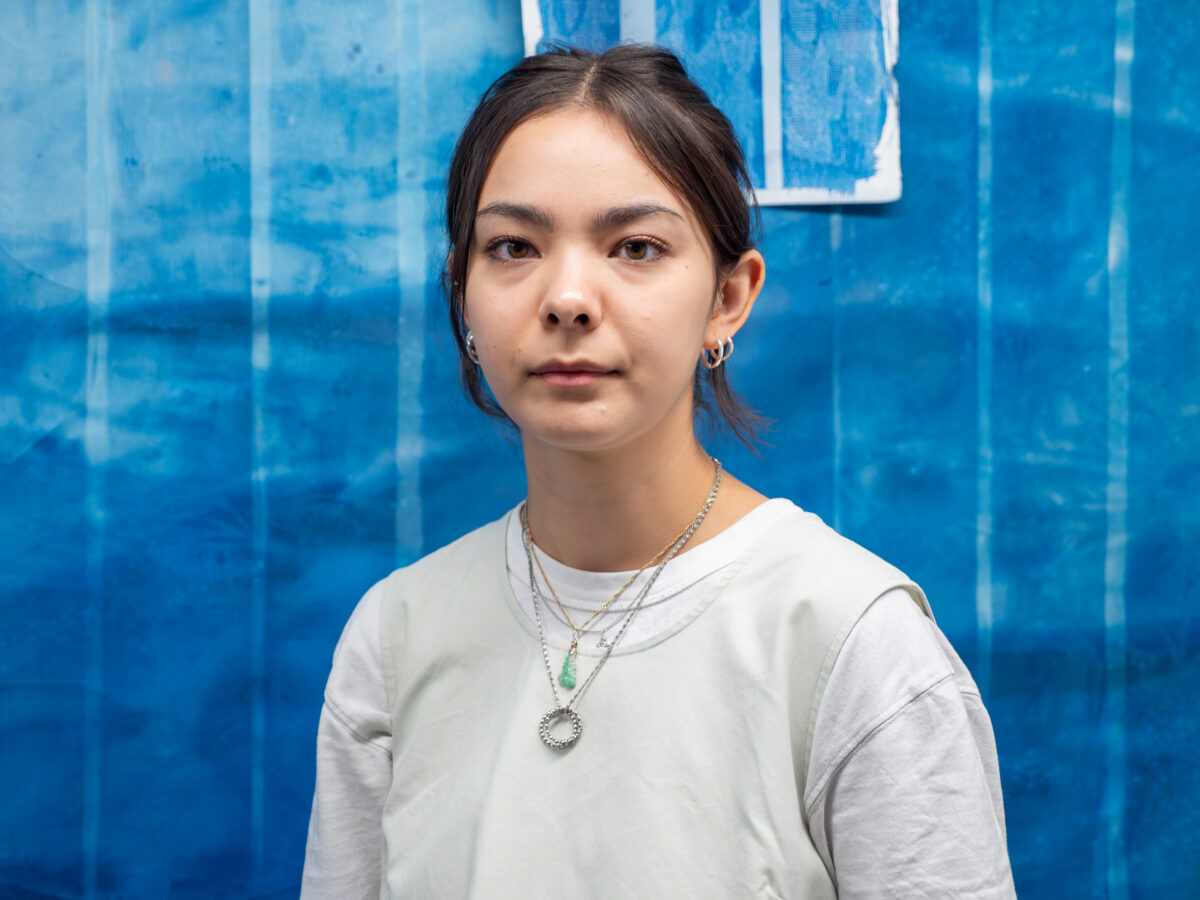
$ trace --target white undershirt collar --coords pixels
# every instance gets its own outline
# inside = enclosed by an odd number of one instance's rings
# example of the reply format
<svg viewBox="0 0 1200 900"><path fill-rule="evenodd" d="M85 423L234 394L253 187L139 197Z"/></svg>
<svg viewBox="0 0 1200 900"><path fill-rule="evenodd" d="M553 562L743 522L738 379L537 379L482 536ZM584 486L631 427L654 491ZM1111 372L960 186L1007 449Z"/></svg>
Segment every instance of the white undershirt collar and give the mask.
<svg viewBox="0 0 1200 900"><path fill-rule="evenodd" d="M716 536L680 554L667 564L622 640L623 647L649 639L672 627L700 604L710 600L709 593L719 587L720 580L712 577L739 558L748 548L785 517L800 511L790 500L779 498L764 502ZM603 606L634 572L594 572L566 566L539 550L539 560L560 599L576 624L586 619ZM533 609L518 507L508 515L506 534L506 563L511 589L524 616L532 622ZM594 647L604 629L610 639L619 627L622 611L635 601L653 570L649 569L636 579L612 608L590 625L580 648ZM573 635L552 599L541 607L548 640L554 643L568 644Z"/></svg>

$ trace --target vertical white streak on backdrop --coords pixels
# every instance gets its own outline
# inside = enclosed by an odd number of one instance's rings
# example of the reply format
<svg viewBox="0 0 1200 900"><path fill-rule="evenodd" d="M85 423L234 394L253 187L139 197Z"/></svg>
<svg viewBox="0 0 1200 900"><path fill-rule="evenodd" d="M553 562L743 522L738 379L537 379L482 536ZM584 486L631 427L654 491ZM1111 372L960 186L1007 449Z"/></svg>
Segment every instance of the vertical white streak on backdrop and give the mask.
<svg viewBox="0 0 1200 900"><path fill-rule="evenodd" d="M654 44L656 40L656 7L655 0L620 0L620 37L623 42L633 42L645 44Z"/></svg>
<svg viewBox="0 0 1200 900"><path fill-rule="evenodd" d="M521 14L525 56L537 54L537 46L544 34L544 28L538 0L521 0Z"/></svg>
<svg viewBox="0 0 1200 900"><path fill-rule="evenodd" d="M994 0L978 0L978 44L979 52L977 82L978 105L977 124L978 161L977 178L977 516L976 529L976 603L978 654L974 675L983 697L989 696L992 667L994 608L992 562L993 513L992 508L994 463L991 409L993 364L992 237L992 99L993 87L991 37Z"/></svg>
<svg viewBox="0 0 1200 900"><path fill-rule="evenodd" d="M841 401L841 334L840 257L843 235L843 214L838 211L830 214L829 221L830 260L832 293L831 326L832 338L831 391L833 447L832 460L832 481L833 529L840 531L842 524L842 479L843 431Z"/></svg>
<svg viewBox="0 0 1200 900"><path fill-rule="evenodd" d="M783 188L784 184L782 125L782 79L781 14L779 0L762 0L759 7L760 23L760 45L762 76L762 103L765 186L767 190Z"/></svg>
<svg viewBox="0 0 1200 900"><path fill-rule="evenodd" d="M431 152L426 140L426 61L422 36L421 1L400 0L397 11L399 56L398 86L398 126L397 261L400 293L397 327L397 405L398 415L395 454L397 485L395 524L395 550L397 564L418 557L423 545L423 519L420 481L424 423L421 395L425 346L425 302L428 255L426 232L428 201L426 190L426 154Z"/></svg>
<svg viewBox="0 0 1200 900"><path fill-rule="evenodd" d="M84 757L81 842L84 898L98 897L98 862L102 797L103 729L101 699L104 693L104 630L105 606L104 583L106 497L105 472L110 454L108 371L108 321L112 274L111 199L110 188L113 183L113 157L109 102L110 0L88 0L85 13L86 119L86 286L88 317L84 438L88 467L86 482L86 583L87 597L83 739Z"/></svg>
<svg viewBox="0 0 1200 900"><path fill-rule="evenodd" d="M265 873L265 658L266 568L268 524L267 461L267 441L264 411L266 383L271 361L269 310L271 295L271 217L272 213L270 108L272 68L271 53L273 37L271 0L250 0L249 11L250 202L251 210L250 253L252 321L252 464L251 483L253 560L251 610L252 669L251 750L251 851L255 881L260 883Z"/></svg>
<svg viewBox="0 0 1200 900"><path fill-rule="evenodd" d="M886 114L884 127L875 149L876 171L874 178L867 181L887 179L889 183L881 189L888 192L890 199L901 199L903 181L901 160L898 83L894 72L899 56L899 0L886 0L881 5L881 22L887 85Z"/></svg>
<svg viewBox="0 0 1200 900"><path fill-rule="evenodd" d="M1132 107L1131 70L1134 57L1135 0L1117 0L1115 17L1113 118L1110 185L1111 199L1107 263L1109 286L1107 392L1108 396L1107 473L1107 524L1105 566L1106 685L1104 715L1106 779L1102 808L1107 848L1107 896L1113 900L1124 900L1128 895L1128 874L1124 825L1126 802L1126 670L1127 648L1125 592L1127 541L1128 454L1130 354L1127 311L1129 267L1128 213L1130 200Z"/></svg>

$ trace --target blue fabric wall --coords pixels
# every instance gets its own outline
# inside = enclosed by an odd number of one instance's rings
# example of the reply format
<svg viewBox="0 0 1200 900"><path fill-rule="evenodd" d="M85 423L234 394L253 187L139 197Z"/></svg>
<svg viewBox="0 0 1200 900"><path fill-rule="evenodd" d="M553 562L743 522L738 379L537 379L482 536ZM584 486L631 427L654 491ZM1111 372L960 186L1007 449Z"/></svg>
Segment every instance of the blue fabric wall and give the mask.
<svg viewBox="0 0 1200 900"><path fill-rule="evenodd" d="M359 594L392 568L503 512L523 494L519 453L461 398L436 280L440 189L451 142L479 92L522 52L518 2L371 0L346 5L326 0L18 0L0 5L0 840L0 897L287 897L296 894L313 779L313 737L332 645ZM1200 735L1200 356L1197 162L1200 158L1200 21L1185 2L902 2L900 6L904 200L886 207L765 211L769 285L738 345L734 382L778 424L762 461L720 438L710 444L733 471L766 492L793 498L917 577L983 689L996 725L1016 882L1022 897L1180 897L1200 895L1197 746ZM659 28L685 31L693 21L754 21L754 5L690 2L659 5Z"/></svg>

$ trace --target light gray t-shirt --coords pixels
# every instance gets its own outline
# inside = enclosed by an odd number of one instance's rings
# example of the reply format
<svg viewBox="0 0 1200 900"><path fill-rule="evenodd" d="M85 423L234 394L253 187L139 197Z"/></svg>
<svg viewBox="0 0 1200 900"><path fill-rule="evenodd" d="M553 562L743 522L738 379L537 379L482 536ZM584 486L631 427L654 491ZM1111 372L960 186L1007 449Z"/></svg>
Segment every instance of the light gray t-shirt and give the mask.
<svg viewBox="0 0 1200 900"><path fill-rule="evenodd" d="M990 722L971 677L939 629L905 590L892 590L873 602L850 632L831 671L816 721L803 804L812 840L841 897L1014 897L1007 853L998 769ZM392 779L391 718L382 671L379 628L381 592L371 591L352 615L336 652L318 733L318 770L303 889L305 899L379 896L382 862L380 815ZM722 572L784 518L798 511L788 500L768 501L716 537L678 556L666 567L621 640L626 646L668 632L705 605ZM542 554L544 571L576 624L589 618L632 573L596 573L573 570ZM508 516L506 560L510 583L524 615L532 617L532 596L517 515ZM565 646L572 634L553 602L541 608L550 643ZM618 614L599 616L581 643L613 638L618 624ZM613 609L633 601L642 577Z"/></svg>

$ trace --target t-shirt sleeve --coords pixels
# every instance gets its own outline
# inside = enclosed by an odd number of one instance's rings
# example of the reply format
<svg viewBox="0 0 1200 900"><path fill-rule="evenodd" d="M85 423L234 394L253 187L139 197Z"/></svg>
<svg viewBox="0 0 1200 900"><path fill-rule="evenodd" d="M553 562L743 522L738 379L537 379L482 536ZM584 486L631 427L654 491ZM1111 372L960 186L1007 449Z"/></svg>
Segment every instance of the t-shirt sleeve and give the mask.
<svg viewBox="0 0 1200 900"><path fill-rule="evenodd" d="M876 600L855 626L835 662L817 718L805 802L811 836L837 886L840 900L906 897L941 898L1015 898L1008 855L997 759L991 724L971 676L944 636L903 591L895 590Z"/></svg>
<svg viewBox="0 0 1200 900"><path fill-rule="evenodd" d="M337 645L318 726L316 785L310 819L301 893L302 900L353 900L379 897L382 872L383 844L381 820L383 807L391 781L391 723L379 641L380 585L375 586L358 604Z"/></svg>

